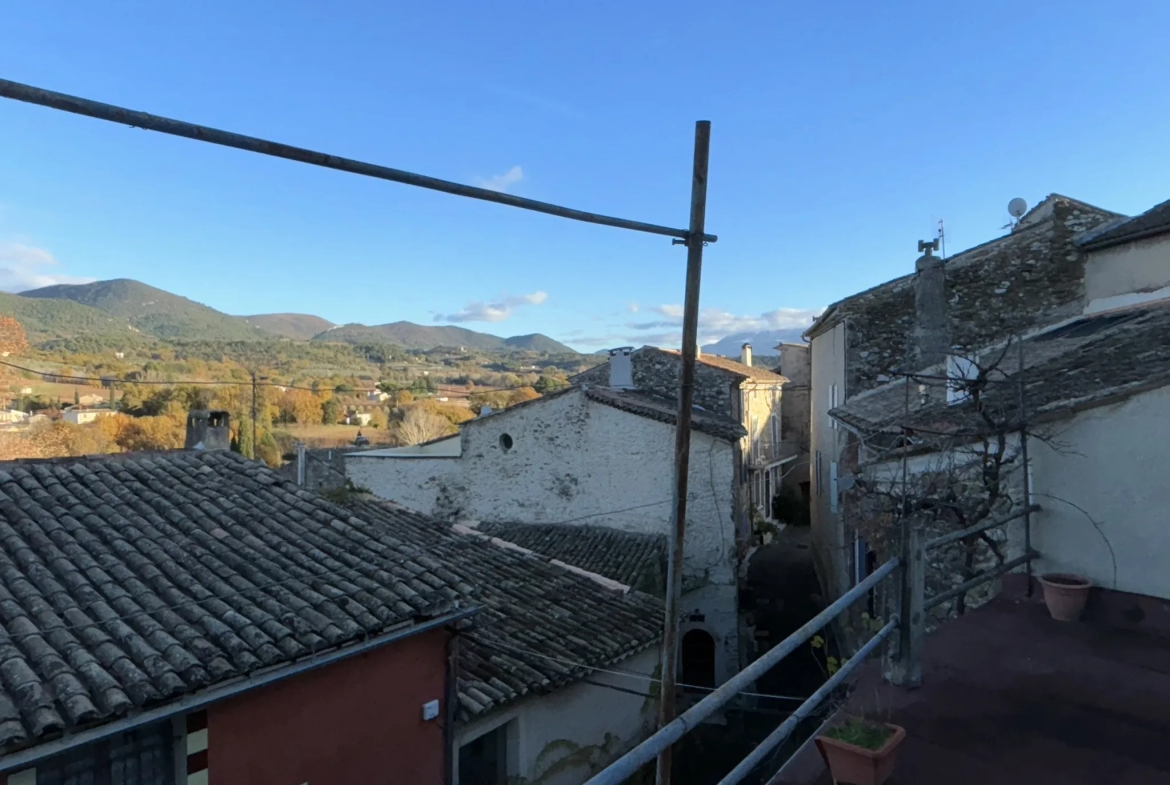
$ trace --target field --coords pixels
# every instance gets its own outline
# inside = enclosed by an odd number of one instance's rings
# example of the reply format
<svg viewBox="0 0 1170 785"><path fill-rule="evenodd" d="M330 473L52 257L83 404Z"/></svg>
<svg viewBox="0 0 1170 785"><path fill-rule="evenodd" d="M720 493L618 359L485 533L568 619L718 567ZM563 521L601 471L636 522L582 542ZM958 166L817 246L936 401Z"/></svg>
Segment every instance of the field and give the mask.
<svg viewBox="0 0 1170 785"><path fill-rule="evenodd" d="M274 435L279 439L285 434L294 441L299 441L314 449L331 448L349 446L353 444L359 430L359 426L341 425L306 425L290 424L278 426L274 431ZM386 429L363 427L360 432L369 439L371 445L393 446L392 434Z"/></svg>

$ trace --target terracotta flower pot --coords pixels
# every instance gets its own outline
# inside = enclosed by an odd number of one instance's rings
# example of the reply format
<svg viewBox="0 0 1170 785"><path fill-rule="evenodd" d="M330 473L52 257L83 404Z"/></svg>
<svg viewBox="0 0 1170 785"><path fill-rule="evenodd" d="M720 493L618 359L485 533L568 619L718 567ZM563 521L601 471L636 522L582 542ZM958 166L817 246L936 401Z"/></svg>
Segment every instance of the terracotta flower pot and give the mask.
<svg viewBox="0 0 1170 785"><path fill-rule="evenodd" d="M882 785L891 775L895 767L898 749L906 735L904 728L892 724L887 726L893 733L880 749L875 750L853 744L825 735L816 737L816 744L829 769L836 785Z"/></svg>
<svg viewBox="0 0 1170 785"><path fill-rule="evenodd" d="M1044 599L1052 618L1061 621L1074 621L1079 618L1085 606L1092 584L1090 580L1081 576L1072 574L1051 573L1040 576L1039 580L1042 586Z"/></svg>

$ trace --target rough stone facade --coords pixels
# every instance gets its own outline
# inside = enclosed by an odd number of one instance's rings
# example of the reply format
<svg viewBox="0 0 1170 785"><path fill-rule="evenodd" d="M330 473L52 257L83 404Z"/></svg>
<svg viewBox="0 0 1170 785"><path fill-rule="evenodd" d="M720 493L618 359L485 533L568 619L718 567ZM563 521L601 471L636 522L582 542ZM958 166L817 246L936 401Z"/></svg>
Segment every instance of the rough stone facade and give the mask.
<svg viewBox="0 0 1170 785"><path fill-rule="evenodd" d="M362 450L343 448L339 449L310 449L305 451L305 480L304 487L318 493L323 493L343 487L346 481L345 464L345 455ZM295 483L299 475L295 457L280 468L280 474Z"/></svg>
<svg viewBox="0 0 1170 785"><path fill-rule="evenodd" d="M775 371L789 380L784 384L781 423L781 439L784 443L795 446L799 452L796 465L790 468L786 466L783 485L797 487L810 481L811 421L811 348L809 344L784 343L779 346L780 364Z"/></svg>
<svg viewBox="0 0 1170 785"><path fill-rule="evenodd" d="M948 258L944 266L948 296L949 324L954 345L965 348L985 345L1022 331L1078 314L1083 306L1086 255L1073 240L1079 233L1116 219L1118 215L1065 197L1053 196L1035 209L1012 233ZM907 363L916 321L914 275L908 275L851 297L831 307L809 333L814 337L832 324L846 321L847 351L846 395L850 397L891 380Z"/></svg>
<svg viewBox="0 0 1170 785"><path fill-rule="evenodd" d="M655 393L676 400L680 366L680 357L678 353L647 346L632 353L633 381L637 389ZM724 369L699 362L696 366L696 373L694 401L697 406L740 419L733 403L735 397L733 393L740 379ZM572 378L574 384L609 386L610 371L608 362L595 367Z"/></svg>

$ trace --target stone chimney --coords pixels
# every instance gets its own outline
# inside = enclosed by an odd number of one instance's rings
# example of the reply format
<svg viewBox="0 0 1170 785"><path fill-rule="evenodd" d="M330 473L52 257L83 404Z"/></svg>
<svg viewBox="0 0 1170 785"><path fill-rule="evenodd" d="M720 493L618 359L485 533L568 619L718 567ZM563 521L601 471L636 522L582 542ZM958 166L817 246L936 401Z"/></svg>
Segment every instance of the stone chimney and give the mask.
<svg viewBox="0 0 1170 785"><path fill-rule="evenodd" d="M226 411L191 410L188 415L185 445L185 449L192 450L216 450L225 451L230 449L230 414Z"/></svg>
<svg viewBox="0 0 1170 785"><path fill-rule="evenodd" d="M911 370L917 371L927 367L945 362L951 348L944 260L932 254L939 249L938 239L929 242L919 241L919 251L925 253L916 261L915 294L916 320L911 351L913 362Z"/></svg>
<svg viewBox="0 0 1170 785"><path fill-rule="evenodd" d="M634 385L632 373L632 355L633 347L622 347L610 350L609 355L610 382L609 387L616 390L625 390L634 389Z"/></svg>
<svg viewBox="0 0 1170 785"><path fill-rule="evenodd" d="M702 356L702 346L698 344L696 344L696 358L701 358Z"/></svg>
<svg viewBox="0 0 1170 785"><path fill-rule="evenodd" d="M741 364L748 366L752 366L752 347L750 343L746 342L742 344L741 355Z"/></svg>

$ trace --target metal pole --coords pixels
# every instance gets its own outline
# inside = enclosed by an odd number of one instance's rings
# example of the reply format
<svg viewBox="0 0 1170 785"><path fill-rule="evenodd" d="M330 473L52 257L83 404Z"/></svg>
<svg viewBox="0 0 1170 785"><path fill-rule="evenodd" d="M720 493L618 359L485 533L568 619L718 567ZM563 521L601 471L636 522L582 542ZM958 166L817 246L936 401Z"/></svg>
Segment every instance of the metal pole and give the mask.
<svg viewBox="0 0 1170 785"><path fill-rule="evenodd" d="M925 553L921 528L907 521L903 526L901 587L899 594L901 605L898 615L900 619L897 656L894 662L890 681L900 687L910 689L922 686L922 663L925 634Z"/></svg>
<svg viewBox="0 0 1170 785"><path fill-rule="evenodd" d="M252 401L251 410L252 454L246 457L254 458L256 453L257 443L257 379L254 370L251 374L252 388Z"/></svg>
<svg viewBox="0 0 1170 785"><path fill-rule="evenodd" d="M659 729L664 728L674 720L676 700L680 611L686 520L691 422L692 418L697 347L697 332L705 219L710 139L710 121L697 121L695 132L690 225L686 243L688 248L682 338L678 409L676 429L672 524L670 534L671 556L668 566L664 638L662 652L662 677L659 719ZM656 780L657 785L668 785L671 781L671 749L668 745L658 754Z"/></svg>
<svg viewBox="0 0 1170 785"><path fill-rule="evenodd" d="M1019 364L1019 407L1020 425L1019 436L1021 444L1021 457L1023 469L1023 486L1025 510L1024 523L1025 554L1032 553L1031 536L1031 513L1033 509L1031 497L1030 477L1025 402L1024 357L1023 340L1019 336L1017 340ZM1026 574L1027 580L1026 595L1029 599L1033 596L1032 565L1030 558L1026 563Z"/></svg>
<svg viewBox="0 0 1170 785"><path fill-rule="evenodd" d="M592 213L395 169L176 120L0 79L0 97L26 102L97 119L313 165L500 204L584 222L683 239L689 238L689 231ZM704 242L716 242L717 236L703 235Z"/></svg>

